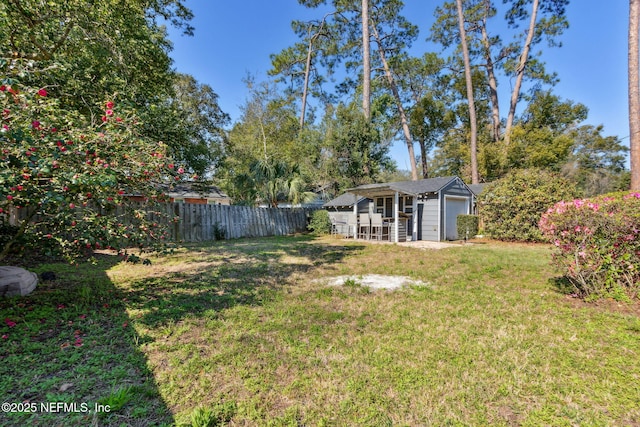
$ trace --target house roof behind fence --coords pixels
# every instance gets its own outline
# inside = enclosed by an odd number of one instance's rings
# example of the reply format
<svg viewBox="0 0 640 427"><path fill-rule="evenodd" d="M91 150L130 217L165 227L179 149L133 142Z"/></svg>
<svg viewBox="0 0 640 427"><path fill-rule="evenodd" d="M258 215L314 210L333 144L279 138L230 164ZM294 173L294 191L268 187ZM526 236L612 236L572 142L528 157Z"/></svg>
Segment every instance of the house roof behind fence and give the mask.
<svg viewBox="0 0 640 427"><path fill-rule="evenodd" d="M166 192L168 196L174 198L199 198L222 199L230 198L219 188L212 185L202 186L202 187L193 185L189 183L183 183L175 185L175 186Z"/></svg>

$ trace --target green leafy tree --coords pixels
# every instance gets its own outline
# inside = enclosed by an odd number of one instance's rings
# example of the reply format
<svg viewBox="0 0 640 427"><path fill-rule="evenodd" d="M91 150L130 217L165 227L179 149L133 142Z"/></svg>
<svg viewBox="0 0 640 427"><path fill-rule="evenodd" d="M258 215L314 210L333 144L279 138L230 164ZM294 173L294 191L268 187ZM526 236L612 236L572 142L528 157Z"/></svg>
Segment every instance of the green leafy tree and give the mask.
<svg viewBox="0 0 640 427"><path fill-rule="evenodd" d="M491 138L497 143L503 136L506 146L511 142L511 130L517 119L515 115L518 103L523 100L522 91L528 81L530 87L536 87L540 84L554 85L557 80L555 74L548 74L540 58L542 51L531 50L546 40L549 47L560 46L559 37L567 27L566 12L567 0L504 0L504 8L498 9L491 0L467 0L461 3L471 65L481 68L485 76L480 94L487 95L490 107ZM449 61L453 69L457 69L456 63L461 41L460 31L456 30L459 22L456 2L447 2L436 10L437 19L431 30L430 40L441 44L445 50L453 49L453 55ZM505 125L504 135L501 134L502 124L498 94L499 81L503 78L507 78L513 81L511 97ZM507 44L503 43L501 35L515 35L514 42ZM498 21L499 12L504 12L506 27ZM527 26L524 31L519 28L524 22Z"/></svg>
<svg viewBox="0 0 640 427"><path fill-rule="evenodd" d="M456 122L455 117L452 111L447 109L443 101L436 98L430 94L421 98L419 102L411 109L410 121L413 135L419 144L421 153L422 173L423 178L429 178L428 164L429 154L442 139L444 135Z"/></svg>
<svg viewBox="0 0 640 427"><path fill-rule="evenodd" d="M102 103L102 117L97 126L76 112L65 110L58 100L49 95L46 89L20 84L18 78L9 74L19 63L13 62L10 70L6 61L0 61L4 76L0 82L0 105L2 109L0 136L0 214L24 212L18 216L17 230L0 251L0 260L9 254L14 244L22 237L28 237L38 248L62 254L72 259L86 249L101 248L123 249L133 245L143 247L163 242L167 233L159 223L149 220L147 212L159 195L159 185L174 182L184 170L173 163L166 155L166 146L143 136L133 114L109 101ZM142 195L147 201L146 206L131 202L129 195Z"/></svg>
<svg viewBox="0 0 640 427"><path fill-rule="evenodd" d="M576 129L579 123L587 118L588 110L584 105L570 101L563 101L557 96L547 91L539 91L535 96L512 133L512 142L508 148L508 168L548 168L558 171L567 160L574 144L574 137L571 131Z"/></svg>
<svg viewBox="0 0 640 427"><path fill-rule="evenodd" d="M630 155L631 177L630 188L634 191L640 191L640 51L640 1L636 0L629 0L629 7L628 53L628 94L629 116L630 140Z"/></svg>
<svg viewBox="0 0 640 427"><path fill-rule="evenodd" d="M347 1L337 0L327 1L299 0L299 3L312 8L329 5L332 11L331 20L327 22L328 33L333 37L332 64L342 63L347 76L357 76L357 78L346 78L340 81L336 89L339 94L357 94L363 98L362 111L366 119L373 119L376 98L390 95L394 103L394 112L388 111L397 122L395 132L400 134L407 147L413 180L418 178L418 173L413 141L411 134L407 104L407 93L402 93L403 85L397 80L396 67L407 55L407 51L417 36L418 28L400 14L404 5L401 0L351 0Z"/></svg>
<svg viewBox="0 0 640 427"><path fill-rule="evenodd" d="M272 82L255 83L251 78L247 82L250 92L250 97L242 108L242 116L230 132L225 148L225 159L222 176L224 189L235 198L236 203L251 204L262 202L273 206L282 201L300 202L311 187L315 173L315 162L318 157L319 147L314 132L308 129L300 132L294 106L288 98L283 98ZM285 179L286 174L290 175L290 180Z"/></svg>
<svg viewBox="0 0 640 427"><path fill-rule="evenodd" d="M271 207L278 207L279 203L284 202L288 202L294 205L309 202L315 198L315 193L311 192L305 191L305 183L300 175L298 167L280 160L266 159L261 159L253 163L250 170L256 187L256 192L259 201L267 204Z"/></svg>
<svg viewBox="0 0 640 427"><path fill-rule="evenodd" d="M354 104L345 105L341 104L325 117L325 132L326 138L323 148L324 159L326 166L331 172L332 179L331 188L337 193L358 185L375 182L380 173L386 169L393 169L392 162L388 155L388 145L383 143L380 129L374 125L376 117L375 110L372 117L373 123L365 118Z"/></svg>
<svg viewBox="0 0 640 427"><path fill-rule="evenodd" d="M442 139L447 130L457 124L455 115L449 104L449 99L446 88L448 78L444 72L444 60L434 53L427 53L421 57L408 57L394 62L397 81L408 98L408 114L410 131L413 140L419 144L421 174L424 179L430 176L429 163L431 152Z"/></svg>
<svg viewBox="0 0 640 427"><path fill-rule="evenodd" d="M155 139L166 142L170 154L173 158L188 166L190 171L200 176L213 174L222 160L226 134L224 127L230 120L229 116L221 110L218 104L218 96L209 85L198 83L192 76L183 74L176 74L174 82L174 94L159 105L151 105L144 113L143 127L146 133Z"/></svg>
<svg viewBox="0 0 640 427"><path fill-rule="evenodd" d="M168 93L172 80L166 78L170 73L171 60L168 55L171 46L163 26L157 21L161 19L184 29L185 33L191 34L193 29L189 24L192 15L181 0L153 1L132 0L95 2L90 5L80 0L60 1L12 0L0 3L0 39L5 50L2 56L35 60L38 68L48 72L30 75L39 86L48 86L49 93L56 96L65 107L96 114L95 104L106 96L118 94L121 101L131 102L138 106L146 105L150 100Z"/></svg>
<svg viewBox="0 0 640 427"><path fill-rule="evenodd" d="M169 55L171 44L167 37L165 25L170 24L183 30L184 34L191 35L194 29L189 23L193 16L182 0L132 0L93 2L75 0L63 1L12 0L0 3L0 40L4 50L0 51L0 56L9 59L23 58L34 62L31 71L21 79L26 84L47 88L48 92L58 100L62 108L77 112L98 123L102 112L97 106L107 98L136 111L138 117L151 137L169 144L171 154L184 161L192 171L202 174L217 157L216 148L219 143L219 129L226 119L217 106L216 96L211 89L173 71ZM204 107L199 115L194 109Z"/></svg>
<svg viewBox="0 0 640 427"><path fill-rule="evenodd" d="M533 64L540 65L535 59L532 49L542 41L546 39L549 46L559 46L558 38L569 25L566 19L566 10L569 0L511 0L509 9L506 14L507 22L510 28L518 28L521 22L528 22L527 30L521 34L522 45L520 49L512 49L518 54L505 63L505 71L512 75L515 79L510 100L510 104L505 127L505 144L509 145L511 134L511 129L515 119L516 109L524 79L527 73L534 69Z"/></svg>
<svg viewBox="0 0 640 427"><path fill-rule="evenodd" d="M473 185L479 183L479 178L477 158L477 122L475 104L475 97L473 89L472 73L469 52L467 44L467 32L465 26L464 13L462 5L462 0L456 0L458 19L458 25L460 33L461 47L463 58L465 74L465 81L466 85L470 128L470 148L471 170L471 181Z"/></svg>
<svg viewBox="0 0 640 427"><path fill-rule="evenodd" d="M567 162L562 168L562 172L576 182L585 197L590 197L601 194L628 189L628 173L625 169L626 154L629 149L615 136L602 136L603 126L582 125L570 133L573 141L572 149Z"/></svg>
<svg viewBox="0 0 640 427"><path fill-rule="evenodd" d="M313 20L308 22L292 21L292 27L294 31L303 41L286 48L279 53L271 55L272 68L267 73L272 76L277 76L276 82L287 83L287 89L293 96L300 97L300 130L304 129L307 111L308 100L310 94L326 101L329 97L322 87L332 72L335 64L336 38L331 32L332 28L327 21L333 14L327 14L320 20ZM315 64L319 63L320 67Z"/></svg>

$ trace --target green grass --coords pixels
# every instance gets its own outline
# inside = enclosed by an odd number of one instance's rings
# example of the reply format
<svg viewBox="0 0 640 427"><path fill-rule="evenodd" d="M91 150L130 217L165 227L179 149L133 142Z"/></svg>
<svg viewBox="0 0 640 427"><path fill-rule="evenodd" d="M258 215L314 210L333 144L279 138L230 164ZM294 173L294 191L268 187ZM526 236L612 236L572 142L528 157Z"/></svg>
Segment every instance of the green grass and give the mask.
<svg viewBox="0 0 640 427"><path fill-rule="evenodd" d="M638 306L613 303L585 304L559 291L547 246L485 243L436 251L304 236L230 241L191 246L154 260L151 266L120 263L117 258L103 254L96 265L69 266L56 264L38 266L37 272L55 270L58 280L40 285L31 297L0 301L0 318L18 323L13 327L0 323L0 333L8 336L0 342L0 395L10 402L87 402L92 409L95 402L113 408L109 413L44 413L0 414L0 425L240 425L411 426L424 425L623 426L640 424L640 320ZM404 275L430 284L393 291L370 291L355 280L349 286L329 287L314 279L342 275L370 274Z"/></svg>

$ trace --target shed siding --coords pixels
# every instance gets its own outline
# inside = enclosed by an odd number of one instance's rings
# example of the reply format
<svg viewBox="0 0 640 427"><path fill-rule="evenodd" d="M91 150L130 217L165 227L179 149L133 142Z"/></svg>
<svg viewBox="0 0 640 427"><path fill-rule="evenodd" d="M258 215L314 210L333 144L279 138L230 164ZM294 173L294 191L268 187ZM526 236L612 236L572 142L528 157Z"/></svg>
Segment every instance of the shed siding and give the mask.
<svg viewBox="0 0 640 427"><path fill-rule="evenodd" d="M467 187L458 179L455 179L441 190L441 194L469 197L471 196L471 194Z"/></svg>
<svg viewBox="0 0 640 427"><path fill-rule="evenodd" d="M441 190L441 195L443 199L440 205L442 209L440 213L441 217L441 221L440 240L445 240L448 238L454 238L454 236L447 236L446 224L447 211L446 213L447 203L444 203L448 196L459 198L465 198L467 202L467 206L465 213L471 212L472 206L472 194L466 186L462 183L460 179L455 179ZM449 224L450 231L455 228L455 224ZM450 214L449 221L450 223L452 221L452 217Z"/></svg>
<svg viewBox="0 0 640 427"><path fill-rule="evenodd" d="M405 218L401 218L398 224L398 241L401 242L405 242L407 239L407 219ZM391 223L389 232L391 241L395 241L395 228L393 223Z"/></svg>
<svg viewBox="0 0 640 427"><path fill-rule="evenodd" d="M439 239L438 227L439 205L437 196L429 196L426 201L418 202L424 205L422 217L422 221L420 225L422 228L422 240L431 241L438 241Z"/></svg>

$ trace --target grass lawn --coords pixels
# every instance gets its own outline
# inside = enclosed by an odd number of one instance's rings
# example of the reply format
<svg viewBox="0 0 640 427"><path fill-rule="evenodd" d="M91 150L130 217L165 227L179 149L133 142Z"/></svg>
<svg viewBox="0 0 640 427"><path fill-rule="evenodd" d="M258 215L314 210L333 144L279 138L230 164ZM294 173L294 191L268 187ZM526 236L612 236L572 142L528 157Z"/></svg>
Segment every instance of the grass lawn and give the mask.
<svg viewBox="0 0 640 427"><path fill-rule="evenodd" d="M586 304L560 292L554 285L555 272L550 265L550 248L542 245L501 244L488 242L435 251L306 236L279 238L247 239L188 246L171 255L154 258L152 266L120 262L116 256L99 255L97 265L40 264L34 272L54 271L57 279L40 285L31 296L0 301L0 397L31 412L0 413L0 426L172 425L369 426L481 426L617 426L640 425L640 311L637 305L612 303ZM314 281L324 277L368 274L404 275L430 284L393 291L372 291L353 282L337 288Z"/></svg>

